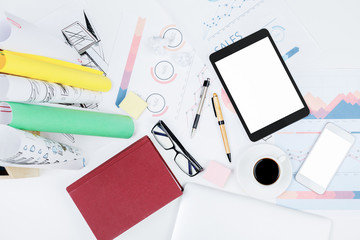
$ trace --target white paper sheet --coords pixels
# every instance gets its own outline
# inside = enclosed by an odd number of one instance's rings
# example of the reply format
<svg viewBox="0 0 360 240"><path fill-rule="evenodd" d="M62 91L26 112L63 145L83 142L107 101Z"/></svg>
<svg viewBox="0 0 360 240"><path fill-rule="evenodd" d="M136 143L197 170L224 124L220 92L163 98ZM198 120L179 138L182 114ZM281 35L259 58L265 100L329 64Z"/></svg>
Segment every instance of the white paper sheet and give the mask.
<svg viewBox="0 0 360 240"><path fill-rule="evenodd" d="M108 93L104 94L104 99L98 108L110 110L118 109L115 104L121 83L122 77L130 72L127 64L127 57L135 45L133 40L136 32L140 41L129 84L128 91L133 91L147 102L148 106L139 119L140 123L136 125L136 133L141 134L149 134L150 130L159 119L164 121L184 146L204 168L208 160L216 159L227 166L231 166L227 158L223 145L221 135L211 103L211 96L214 91L221 97L221 102L224 118L226 122L230 147L235 158L239 148L239 142L241 148L249 142L240 122L236 114L228 109L229 101L224 102L220 82L213 78L202 60L197 55L187 39L183 35L182 29L175 25L159 6L154 4L153 8L158 12L156 16L147 16L123 14L122 24L119 30L119 36L122 36L115 49L115 53L108 77L114 80L113 88ZM200 99L203 81L209 77L211 78L209 90L205 101L196 135L191 139L191 129ZM145 25L141 35L137 28L139 19L145 18ZM169 152L168 161L169 165L173 163L173 154L169 150L160 153ZM179 167L175 166L171 169L176 171ZM165 51L160 51L161 47Z"/></svg>
<svg viewBox="0 0 360 240"><path fill-rule="evenodd" d="M103 71L107 74L110 61L113 54L113 50L116 39L118 26L121 23L116 19L104 18L98 19L95 17L97 13L88 9L86 2L75 0L70 4L66 4L52 12L40 17L36 24L39 27L46 30L61 40L65 40L64 35L68 40L68 42L74 52L80 54L81 65L97 69Z"/></svg>
<svg viewBox="0 0 360 240"><path fill-rule="evenodd" d="M210 54L223 48L263 28L268 29L272 36L284 59L288 59L287 64L291 70L295 68L306 67L312 66L319 63L319 48L298 20L284 2L280 0L238 0L196 1L186 0L182 1L166 0L159 0L166 10L173 18L176 24L183 28L186 37L206 63Z"/></svg>
<svg viewBox="0 0 360 240"><path fill-rule="evenodd" d="M39 28L12 14L5 12L5 16L0 21L0 48L13 51L32 54L49 57L79 64L79 55L69 46L63 41L62 41L51 34Z"/></svg>

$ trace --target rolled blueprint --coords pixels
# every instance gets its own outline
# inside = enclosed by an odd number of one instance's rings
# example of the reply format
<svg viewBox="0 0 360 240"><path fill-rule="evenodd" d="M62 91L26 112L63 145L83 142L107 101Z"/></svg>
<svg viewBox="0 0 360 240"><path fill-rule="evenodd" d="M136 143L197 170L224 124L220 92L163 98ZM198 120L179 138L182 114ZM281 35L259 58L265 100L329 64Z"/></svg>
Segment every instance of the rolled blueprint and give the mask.
<svg viewBox="0 0 360 240"><path fill-rule="evenodd" d="M53 132L71 134L87 135L122 138L130 138L134 131L134 123L130 117L116 114L103 113L91 111L69 109L67 108L61 108L11 102L0 102L0 124L6 124L17 129L45 132Z"/></svg>
<svg viewBox="0 0 360 240"><path fill-rule="evenodd" d="M3 166L22 167L35 168L53 168L80 169L85 167L85 159L80 150L74 147L41 137L34 134L9 127L5 125L0 125L0 165Z"/></svg>
<svg viewBox="0 0 360 240"><path fill-rule="evenodd" d="M11 75L0 74L0 101L30 102L39 103L99 103L102 98L101 92L97 92L54 83L13 76Z"/></svg>
<svg viewBox="0 0 360 240"><path fill-rule="evenodd" d="M0 49L4 49L26 53L39 55L59 59L70 62L79 63L79 54L76 53L72 47L71 47L59 38L48 32L12 14L5 12L4 15L0 14Z"/></svg>
<svg viewBox="0 0 360 240"><path fill-rule="evenodd" d="M0 50L0 72L8 74L31 78L76 87L96 91L100 91L105 92L111 90L111 83L110 79L103 75L101 71L82 66L76 64L42 56L9 51L5 50Z"/></svg>

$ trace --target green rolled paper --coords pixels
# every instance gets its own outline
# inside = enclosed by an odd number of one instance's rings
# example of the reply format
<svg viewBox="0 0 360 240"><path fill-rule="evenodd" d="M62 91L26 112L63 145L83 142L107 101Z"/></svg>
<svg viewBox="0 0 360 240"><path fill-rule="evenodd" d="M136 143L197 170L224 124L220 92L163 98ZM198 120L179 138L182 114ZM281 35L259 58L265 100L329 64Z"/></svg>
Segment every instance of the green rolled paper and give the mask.
<svg viewBox="0 0 360 240"><path fill-rule="evenodd" d="M133 121L130 117L116 114L103 113L88 111L36 105L12 102L0 102L0 123L7 124L12 127L24 130L28 130L46 132L51 132L73 134L97 136L121 138L129 138L133 135L134 129L134 125Z"/></svg>

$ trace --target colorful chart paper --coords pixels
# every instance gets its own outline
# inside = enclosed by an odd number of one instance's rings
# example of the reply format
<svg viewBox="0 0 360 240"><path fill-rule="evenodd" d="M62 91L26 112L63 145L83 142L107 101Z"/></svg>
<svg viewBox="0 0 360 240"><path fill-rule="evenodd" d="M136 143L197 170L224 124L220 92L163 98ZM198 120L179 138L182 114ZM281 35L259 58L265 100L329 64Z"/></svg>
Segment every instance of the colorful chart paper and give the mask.
<svg viewBox="0 0 360 240"><path fill-rule="evenodd" d="M327 191L323 194L318 194L314 192L310 191L287 191L278 197L278 199L360 199L360 191Z"/></svg>
<svg viewBox="0 0 360 240"><path fill-rule="evenodd" d="M119 89L115 105L118 106L122 102L126 95L127 90L130 80L132 72L135 62L140 43L146 20L147 19L141 18L139 16L138 20L133 38L125 69L122 79L120 88Z"/></svg>
<svg viewBox="0 0 360 240"><path fill-rule="evenodd" d="M7 124L12 127L24 130L30 130L44 132L52 132L72 134L110 137L123 138L130 138L134 131L134 125L133 121L130 117L116 114L103 113L91 111L87 111L53 107L11 102L2 102L0 105L0 124Z"/></svg>
<svg viewBox="0 0 360 240"><path fill-rule="evenodd" d="M318 195L297 182L294 178L286 192L277 199L277 203L284 206L300 209L334 209L338 210L343 209L356 210L360 210L360 187L359 183L360 179L360 107L360 84L359 86L360 72L357 70L343 70L336 69L332 70L320 70L300 74L295 78L300 84L300 89L310 110L309 116L304 119L289 126L277 132L274 136L275 143L283 149L288 154L293 167L293 177L297 172L307 157L313 145L324 127L327 123L331 122L341 127L353 135L356 139L355 143L346 156L324 194Z"/></svg>

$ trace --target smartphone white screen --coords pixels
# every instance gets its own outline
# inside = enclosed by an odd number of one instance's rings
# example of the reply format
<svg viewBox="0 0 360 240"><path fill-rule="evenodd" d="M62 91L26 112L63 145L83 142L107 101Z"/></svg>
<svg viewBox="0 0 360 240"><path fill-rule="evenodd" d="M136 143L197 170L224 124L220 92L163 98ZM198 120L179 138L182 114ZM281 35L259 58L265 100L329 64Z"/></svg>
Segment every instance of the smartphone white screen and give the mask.
<svg viewBox="0 0 360 240"><path fill-rule="evenodd" d="M326 189L332 178L336 172L342 161L345 158L348 151L351 147L352 143L339 136L330 130L326 128L324 128L323 132L322 132L302 166L298 174L300 174L306 177L321 187Z"/></svg>
<svg viewBox="0 0 360 240"><path fill-rule="evenodd" d="M292 83L275 50L271 43L269 38L265 38L257 42L220 60L215 63L231 94L250 132L253 133L303 108L304 107Z"/></svg>

